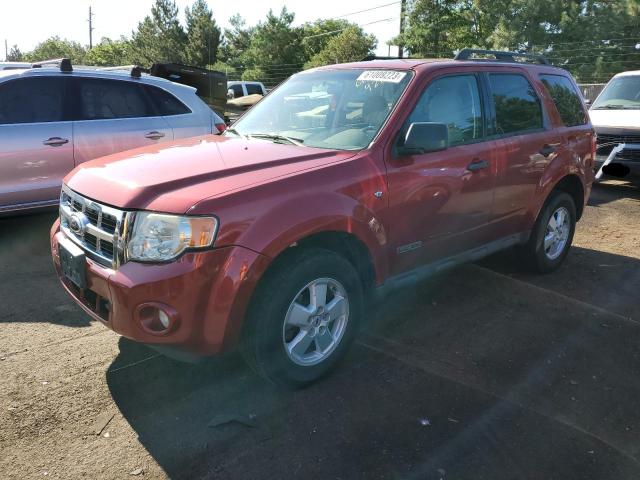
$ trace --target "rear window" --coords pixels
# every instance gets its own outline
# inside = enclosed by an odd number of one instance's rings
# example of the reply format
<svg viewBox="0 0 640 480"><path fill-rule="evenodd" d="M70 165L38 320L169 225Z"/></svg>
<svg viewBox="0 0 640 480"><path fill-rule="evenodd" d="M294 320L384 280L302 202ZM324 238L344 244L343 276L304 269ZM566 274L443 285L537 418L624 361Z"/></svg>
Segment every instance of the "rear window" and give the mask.
<svg viewBox="0 0 640 480"><path fill-rule="evenodd" d="M557 109L564 124L569 127L572 126L583 125L587 123L587 117L582 105L579 94L570 80L564 76L558 75L550 75L544 74L539 76L550 95Z"/></svg>
<svg viewBox="0 0 640 480"><path fill-rule="evenodd" d="M145 86L147 92L157 108L159 115L168 116L178 115L191 113L191 110L173 95L159 88L151 86Z"/></svg>
<svg viewBox="0 0 640 480"><path fill-rule="evenodd" d="M497 134L506 135L542 129L543 125L541 103L532 85L524 76L517 74L490 74L490 81L495 109Z"/></svg>

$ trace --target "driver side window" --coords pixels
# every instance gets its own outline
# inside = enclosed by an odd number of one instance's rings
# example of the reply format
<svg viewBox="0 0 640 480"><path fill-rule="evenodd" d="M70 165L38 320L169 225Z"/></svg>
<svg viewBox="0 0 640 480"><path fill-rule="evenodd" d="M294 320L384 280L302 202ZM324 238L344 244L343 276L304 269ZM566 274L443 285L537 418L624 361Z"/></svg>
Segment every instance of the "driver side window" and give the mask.
<svg viewBox="0 0 640 480"><path fill-rule="evenodd" d="M441 123L447 125L449 136L449 145L454 146L474 142L483 137L483 117L477 78L473 75L457 75L442 77L432 82L426 89L421 96L409 118L409 123L420 122L426 122Z"/></svg>

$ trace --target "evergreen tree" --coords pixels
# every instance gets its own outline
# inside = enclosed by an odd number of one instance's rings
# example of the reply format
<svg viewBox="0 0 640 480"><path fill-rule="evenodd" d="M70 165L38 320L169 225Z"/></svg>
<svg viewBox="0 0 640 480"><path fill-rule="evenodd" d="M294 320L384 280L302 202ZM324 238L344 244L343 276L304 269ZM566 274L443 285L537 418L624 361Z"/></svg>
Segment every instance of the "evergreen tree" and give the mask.
<svg viewBox="0 0 640 480"><path fill-rule="evenodd" d="M187 27L187 43L185 51L185 58L187 63L191 65L204 67L216 63L218 49L220 42L220 30L213 18L213 15L205 0L196 0L190 10L187 6L185 11Z"/></svg>
<svg viewBox="0 0 640 480"><path fill-rule="evenodd" d="M185 58L185 49L187 42L187 36L178 19L178 8L173 0L156 0L149 16L139 23L137 30L133 32L131 43L131 50L132 60L136 63L147 67L156 62L183 62Z"/></svg>

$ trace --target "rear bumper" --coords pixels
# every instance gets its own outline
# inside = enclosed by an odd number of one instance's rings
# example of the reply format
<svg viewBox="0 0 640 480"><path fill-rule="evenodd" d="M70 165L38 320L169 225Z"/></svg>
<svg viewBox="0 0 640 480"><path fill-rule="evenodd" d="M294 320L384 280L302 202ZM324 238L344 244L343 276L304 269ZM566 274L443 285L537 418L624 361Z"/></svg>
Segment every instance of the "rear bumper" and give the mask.
<svg viewBox="0 0 640 480"><path fill-rule="evenodd" d="M241 247L229 247L196 253L187 253L172 263L154 265L129 262L114 270L97 263L90 259L86 259L86 288L81 291L61 274L58 250L58 240L64 237L57 220L52 227L50 236L53 261L61 283L74 300L93 318L114 331L132 340L157 346L176 350L190 356L206 356L220 353L233 347L239 339L246 309L258 280L266 269L269 262L267 257ZM139 306L148 304L162 305L174 312L176 320L168 332L160 334L150 332L144 328L139 318Z"/></svg>

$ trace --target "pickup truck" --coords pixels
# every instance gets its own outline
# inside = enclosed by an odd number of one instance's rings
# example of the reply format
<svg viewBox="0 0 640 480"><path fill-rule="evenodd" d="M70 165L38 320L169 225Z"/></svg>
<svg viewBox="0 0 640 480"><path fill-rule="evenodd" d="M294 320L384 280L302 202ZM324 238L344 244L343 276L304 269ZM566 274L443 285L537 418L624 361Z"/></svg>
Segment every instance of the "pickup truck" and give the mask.
<svg viewBox="0 0 640 480"><path fill-rule="evenodd" d="M368 312L390 291L463 262L472 261L513 246L523 266L545 274L558 268L566 257L594 180L595 136L583 101L572 75L540 58L502 52L463 51L454 60L377 60L322 67L296 74L266 97L220 137L212 135L171 142L112 155L80 165L65 178L60 201L60 216L51 229L52 257L63 286L87 314L119 334L179 358L191 359L213 355L238 347L254 370L277 384L298 387L314 381L334 369L358 333L365 329Z"/></svg>

